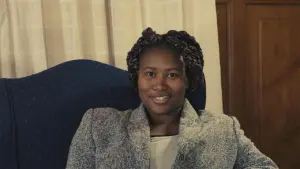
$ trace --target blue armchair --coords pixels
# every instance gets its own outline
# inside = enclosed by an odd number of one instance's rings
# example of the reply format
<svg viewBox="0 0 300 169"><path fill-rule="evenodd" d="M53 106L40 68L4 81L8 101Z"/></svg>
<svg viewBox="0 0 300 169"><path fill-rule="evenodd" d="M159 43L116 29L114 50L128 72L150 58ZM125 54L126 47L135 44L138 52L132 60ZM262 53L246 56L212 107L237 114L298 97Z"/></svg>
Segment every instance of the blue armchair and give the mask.
<svg viewBox="0 0 300 169"><path fill-rule="evenodd" d="M0 79L0 169L63 169L66 164L69 147L74 133L79 125L82 117L86 110L90 108L101 107L112 107L120 110L133 109L139 106L140 102L137 91L133 90L127 76L127 72L112 66L89 60L76 60L63 63L40 73L27 77L15 79ZM205 109L205 101L206 95L205 82L201 87L192 93L189 94L188 98L195 109L200 110Z"/></svg>

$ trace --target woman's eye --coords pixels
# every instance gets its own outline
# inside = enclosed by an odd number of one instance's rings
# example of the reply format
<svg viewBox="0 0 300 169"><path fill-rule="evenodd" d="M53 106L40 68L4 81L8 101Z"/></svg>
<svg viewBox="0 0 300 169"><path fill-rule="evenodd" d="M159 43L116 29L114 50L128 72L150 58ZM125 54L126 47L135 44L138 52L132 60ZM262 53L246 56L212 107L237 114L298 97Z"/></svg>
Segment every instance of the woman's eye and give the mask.
<svg viewBox="0 0 300 169"><path fill-rule="evenodd" d="M178 77L178 74L176 73L169 73L168 77L173 78Z"/></svg>
<svg viewBox="0 0 300 169"><path fill-rule="evenodd" d="M154 77L155 75L155 73L153 72L147 72L147 74L146 72L147 76Z"/></svg>

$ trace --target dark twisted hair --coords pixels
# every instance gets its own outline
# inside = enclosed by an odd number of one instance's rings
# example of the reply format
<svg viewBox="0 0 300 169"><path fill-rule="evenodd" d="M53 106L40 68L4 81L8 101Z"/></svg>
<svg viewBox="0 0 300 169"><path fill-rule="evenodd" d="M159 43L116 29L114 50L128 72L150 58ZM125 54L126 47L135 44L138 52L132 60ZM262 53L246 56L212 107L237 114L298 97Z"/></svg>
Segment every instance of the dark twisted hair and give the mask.
<svg viewBox="0 0 300 169"><path fill-rule="evenodd" d="M190 36L187 32L183 31L179 31L171 30L164 34L158 34L149 27L142 32L142 36L138 39L136 43L128 53L127 58L127 62L129 77L134 87L137 88L137 84L139 67L139 61L140 57L146 52L152 49L166 49L171 51L179 57L182 57L185 64L185 68L187 77L189 82L188 91L194 90L201 84L204 79L203 69L204 63L202 49L193 36Z"/></svg>

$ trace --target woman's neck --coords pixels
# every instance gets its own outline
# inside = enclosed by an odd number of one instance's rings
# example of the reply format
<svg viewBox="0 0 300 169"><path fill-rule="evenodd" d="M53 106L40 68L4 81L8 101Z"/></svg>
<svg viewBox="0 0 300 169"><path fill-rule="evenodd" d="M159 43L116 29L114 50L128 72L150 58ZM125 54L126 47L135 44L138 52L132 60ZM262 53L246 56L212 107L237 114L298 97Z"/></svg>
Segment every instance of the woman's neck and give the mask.
<svg viewBox="0 0 300 169"><path fill-rule="evenodd" d="M147 113L150 126L150 132L151 136L158 136L173 135L177 135L179 132L179 126L181 114L181 109L179 109L179 110L173 113L167 114L159 115L152 113Z"/></svg>
<svg viewBox="0 0 300 169"><path fill-rule="evenodd" d="M172 124L164 124L153 126L155 125L150 125L150 136L167 136L178 135L179 131L179 124L180 123L176 124L170 123Z"/></svg>

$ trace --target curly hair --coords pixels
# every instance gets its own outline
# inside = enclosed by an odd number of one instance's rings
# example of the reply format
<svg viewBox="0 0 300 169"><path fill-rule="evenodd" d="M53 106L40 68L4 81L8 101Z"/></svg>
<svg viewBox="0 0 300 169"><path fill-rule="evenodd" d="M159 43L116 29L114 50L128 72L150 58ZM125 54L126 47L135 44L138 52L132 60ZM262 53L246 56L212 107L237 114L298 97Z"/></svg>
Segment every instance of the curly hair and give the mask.
<svg viewBox="0 0 300 169"><path fill-rule="evenodd" d="M200 46L193 36L189 35L186 31L179 31L171 30L164 34L158 34L149 27L143 31L141 37L137 41L132 48L128 53L127 58L127 62L129 77L134 87L137 88L138 79L139 63L140 58L145 52L150 50L154 48L161 49L163 48L175 53L178 57L182 57L185 64L185 68L187 77L189 83L188 90L189 91L195 90L201 84L204 79L204 75L203 70L204 63L202 50Z"/></svg>

